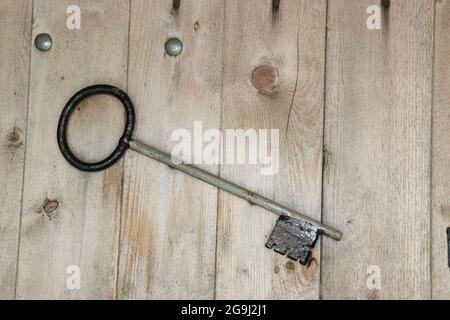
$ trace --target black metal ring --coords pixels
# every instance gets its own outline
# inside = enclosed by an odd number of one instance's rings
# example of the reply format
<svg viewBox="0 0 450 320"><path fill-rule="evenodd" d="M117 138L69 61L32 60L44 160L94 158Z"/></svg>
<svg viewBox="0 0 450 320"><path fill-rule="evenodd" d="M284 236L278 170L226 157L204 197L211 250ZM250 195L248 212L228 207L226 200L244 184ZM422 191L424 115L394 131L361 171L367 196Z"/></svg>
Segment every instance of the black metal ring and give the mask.
<svg viewBox="0 0 450 320"><path fill-rule="evenodd" d="M59 147L61 152L65 158L71 165L80 170L90 172L100 171L108 168L115 164L124 154L127 150L132 136L135 122L135 114L133 105L131 100L125 92L118 88L110 85L94 85L83 89L76 93L68 102L64 108L60 117L57 132L57 138ZM126 123L124 132L116 148L108 157L101 161L93 163L87 163L77 158L70 149L67 142L67 126L72 113L81 101L89 97L100 94L104 94L113 96L120 100L124 107L126 112Z"/></svg>

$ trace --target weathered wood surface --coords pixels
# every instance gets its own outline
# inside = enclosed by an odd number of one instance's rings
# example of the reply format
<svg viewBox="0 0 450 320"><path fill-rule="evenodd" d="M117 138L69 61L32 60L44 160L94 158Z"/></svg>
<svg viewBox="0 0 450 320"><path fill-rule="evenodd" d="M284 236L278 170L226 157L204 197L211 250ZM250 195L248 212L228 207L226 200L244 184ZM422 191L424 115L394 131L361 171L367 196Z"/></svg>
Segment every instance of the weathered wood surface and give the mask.
<svg viewBox="0 0 450 320"><path fill-rule="evenodd" d="M0 2L0 89L1 93L0 106L0 180L2 184L0 191L0 299L10 299L14 298L17 265L17 257L19 236L24 160L28 90L29 61L31 26L31 2L27 0L8 0Z"/></svg>
<svg viewBox="0 0 450 320"><path fill-rule="evenodd" d="M450 173L449 52L450 0L392 0L388 9L380 1L358 0L239 0L156 1L134 0L62 1L0 0L0 65L2 97L0 104L0 179L4 182L0 191L0 298L125 299L171 298L366 299L424 298L449 299L450 285L446 237L446 228L450 226ZM195 121L202 121L203 129L278 129L280 141L280 169L277 175L262 176L259 165L202 165L206 169L344 231L341 243L325 238L317 244L310 267L302 267L263 247L277 219L272 214L133 152L108 171L92 174L81 173L69 166L58 151L55 129L63 106L75 92L89 84L109 83L127 90L138 111L135 138L170 153L172 147L171 134L175 129L186 128L192 133ZM86 101L74 115L69 131L71 147L85 160L97 160L111 152L121 133L123 114L120 104L112 98L101 96ZM51 33L55 47L47 54L35 50L32 40L41 32ZM81 31L66 28L67 6L75 4L81 7ZM366 26L369 5L380 5L382 18L381 30L369 30ZM174 35L184 42L184 52L176 58L164 54L164 42ZM69 290L67 267L74 265L81 267L81 290ZM380 268L380 289L370 289L368 272Z"/></svg>
<svg viewBox="0 0 450 320"><path fill-rule="evenodd" d="M138 154L130 152L125 161L125 183L120 250L119 284L118 299L192 298L212 299L214 295L217 199L217 189L194 179ZM182 1L179 8L174 7L172 1L156 2L143 0L131 2L130 58L129 63L129 92L135 101L137 116L136 139L170 153L173 146L171 135L175 129L185 128L193 134L194 121L202 121L203 130L220 127L220 114L222 6L221 0ZM184 51L179 57L169 57L164 50L165 41L171 37L178 37L184 42ZM212 172L217 173L218 166L202 166Z"/></svg>
<svg viewBox="0 0 450 320"><path fill-rule="evenodd" d="M432 297L435 299L450 299L450 269L446 252L448 248L446 229L450 226L450 108L450 40L448 37L450 30L449 18L450 10L450 1L437 1L436 6L435 39L434 82L433 93L434 91L433 115L432 122L433 126L432 173L432 209L431 213L432 229L432 242L431 246L432 250L432 258L431 262L432 272Z"/></svg>
<svg viewBox="0 0 450 320"><path fill-rule="evenodd" d="M70 30L66 28L66 9L72 1L51 0L47 1L34 1L33 37L42 32L50 33L54 41L54 48L45 54L33 48L31 55L31 66L25 176L17 284L17 298L114 298L117 269L117 252L123 168L120 164L103 173L89 174L82 173L69 166L60 154L56 139L56 128L61 111L68 99L77 91L87 85L99 83L109 83L122 87L126 86L128 29L128 2L119 0L81 1L82 13L81 30ZM113 111L100 106L111 99L96 98L80 106L80 113L73 122L82 123L89 134L79 135L72 132L69 139L84 159L92 159L94 154L105 155L111 145L103 142L114 140L114 127L120 127L122 112L118 107ZM72 265L79 265L81 273L81 290L70 290L66 284L68 277L67 268ZM43 208L47 200L56 201L60 204L56 210L49 212Z"/></svg>
<svg viewBox="0 0 450 320"><path fill-rule="evenodd" d="M225 2L224 66L222 95L223 110L222 129L279 129L280 164L279 173L272 175L261 175L261 165L221 165L220 175L267 197L304 212L320 220L321 208L322 157L324 61L325 57L326 1L283 1L278 10L273 10L271 1L240 1ZM314 252L314 259L309 267L303 267L265 248L265 244L277 218L272 214L224 192L219 192L216 297L220 299L250 298L255 299L300 299L315 299L319 298L320 258L320 244ZM262 71L263 79L265 74L279 74L273 85L268 87L253 71L259 66L267 66L267 71ZM254 84L263 90L265 95L255 90Z"/></svg>
<svg viewBox="0 0 450 320"><path fill-rule="evenodd" d="M322 298L394 299L399 298L429 298L431 290L430 273L430 170L434 1L391 1L390 7L382 12L382 31L370 30L361 24L361 14L373 1L330 0L328 14L325 150L326 164L324 175L323 222L341 227L345 237L341 242L323 241L322 252ZM380 267L381 283L380 289L368 289L367 282L372 266Z"/></svg>

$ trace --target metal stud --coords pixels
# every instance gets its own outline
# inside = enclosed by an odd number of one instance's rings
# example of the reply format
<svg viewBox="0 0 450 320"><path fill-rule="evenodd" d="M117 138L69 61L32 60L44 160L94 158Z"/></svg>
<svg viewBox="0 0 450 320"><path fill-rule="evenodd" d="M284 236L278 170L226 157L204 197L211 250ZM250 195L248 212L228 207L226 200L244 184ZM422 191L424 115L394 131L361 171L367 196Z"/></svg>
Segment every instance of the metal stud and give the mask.
<svg viewBox="0 0 450 320"><path fill-rule="evenodd" d="M181 40L177 38L171 38L167 40L165 44L165 49L166 53L170 56L178 56L183 50L183 44Z"/></svg>
<svg viewBox="0 0 450 320"><path fill-rule="evenodd" d="M42 33L42 34L37 35L35 39L35 47L40 51L44 52L48 51L52 48L53 42L53 41L50 35L46 33Z"/></svg>

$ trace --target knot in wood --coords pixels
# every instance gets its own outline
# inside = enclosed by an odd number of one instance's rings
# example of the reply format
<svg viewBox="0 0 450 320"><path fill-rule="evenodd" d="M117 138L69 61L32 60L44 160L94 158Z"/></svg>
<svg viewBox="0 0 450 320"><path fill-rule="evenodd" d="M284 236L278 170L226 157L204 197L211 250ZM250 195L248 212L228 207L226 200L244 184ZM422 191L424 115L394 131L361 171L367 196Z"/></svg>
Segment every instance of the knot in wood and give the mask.
<svg viewBox="0 0 450 320"><path fill-rule="evenodd" d="M257 89L260 94L270 95L276 92L278 81L279 74L278 69L271 65L264 65L258 67L253 71L251 79L253 86Z"/></svg>

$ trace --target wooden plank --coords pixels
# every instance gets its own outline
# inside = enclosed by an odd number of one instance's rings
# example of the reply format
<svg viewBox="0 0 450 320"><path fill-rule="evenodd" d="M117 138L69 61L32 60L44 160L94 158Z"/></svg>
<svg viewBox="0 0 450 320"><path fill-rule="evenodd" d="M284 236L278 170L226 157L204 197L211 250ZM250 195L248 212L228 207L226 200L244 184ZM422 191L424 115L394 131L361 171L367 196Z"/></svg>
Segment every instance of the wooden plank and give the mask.
<svg viewBox="0 0 450 320"><path fill-rule="evenodd" d="M326 1L281 1L278 8L273 8L273 1L230 1L226 3L224 53L223 114L222 129L279 129L280 171L274 175L261 175L261 165L222 165L220 169L221 176L288 206L299 210L316 219L320 219L321 211L322 147L324 96L323 92L324 78ZM311 266L303 267L272 251L265 248L265 242L270 234L277 216L221 191L219 197L216 297L220 299L267 299L300 298L315 299L319 298L320 253L318 244L313 256ZM270 81L278 73L276 80ZM254 72L260 66L264 67Z"/></svg>
<svg viewBox="0 0 450 320"><path fill-rule="evenodd" d="M119 288L119 298L171 298L212 299L214 294L215 244L217 205L217 189L172 170L161 164L132 152L127 155L120 253ZM129 91L136 105L137 113L136 139L170 153L173 146L171 135L175 129L185 128L192 133L194 121L202 121L203 129L220 127L220 108L222 9L223 2L219 0L183 1L178 9L173 7L173 1L151 2L142 0L131 2L131 14ZM178 37L184 42L184 52L176 58L164 54L164 42L171 37ZM218 165L202 167L217 174Z"/></svg>
<svg viewBox="0 0 450 320"><path fill-rule="evenodd" d="M17 264L17 254L19 233L23 175L26 126L27 101L28 97L28 76L30 55L31 19L31 0L9 0L0 2L0 75L0 88L2 95L0 102L0 135L1 139L0 146L0 180L4 182L0 191L0 201L1 205L0 214L0 299L14 299Z"/></svg>
<svg viewBox="0 0 450 320"><path fill-rule="evenodd" d="M450 93L448 89L450 85L450 75L448 71L450 67L450 39L448 39L448 33L450 30L450 25L448 21L448 17L450 13L450 1L437 1L436 6L435 39L434 78L433 127L432 166L432 245L432 295L433 299L450 299L450 270L448 262L448 247L446 230L450 225L450 202L449 198L450 190L450 164L449 160L450 150L450 111L449 107L450 99Z"/></svg>
<svg viewBox="0 0 450 320"><path fill-rule="evenodd" d="M325 145L326 165L324 172L324 222L343 229L344 237L341 242L324 241L322 248L322 294L324 298L381 299L425 299L430 297L430 173L433 34L434 1L412 0L391 1L389 9L382 8L382 30L370 30L365 27L367 17L366 10L374 1L330 0L328 20ZM372 282L378 275L369 272L380 271L380 283Z"/></svg>
<svg viewBox="0 0 450 320"><path fill-rule="evenodd" d="M78 1L81 11L81 30L66 29L66 9L73 1L50 0L34 2L33 40L38 33L47 32L53 36L54 46L50 52L42 53L33 48L31 63L30 97L22 221L17 288L17 298L114 298L116 281L118 237L123 166L119 164L103 173L90 174L82 173L69 166L60 154L56 139L56 129L61 110L69 98L77 91L85 86L98 83L108 83L122 87L126 87L129 2L120 0ZM82 159L91 160L109 153L120 135L122 111L119 102L103 97L97 97L81 105L73 121L69 139ZM81 289L76 291L76 281L71 282L72 286L67 286L67 280L75 280L67 272L70 265L80 266ZM47 200L58 201L59 207L53 211L47 207L47 213L43 208Z"/></svg>

